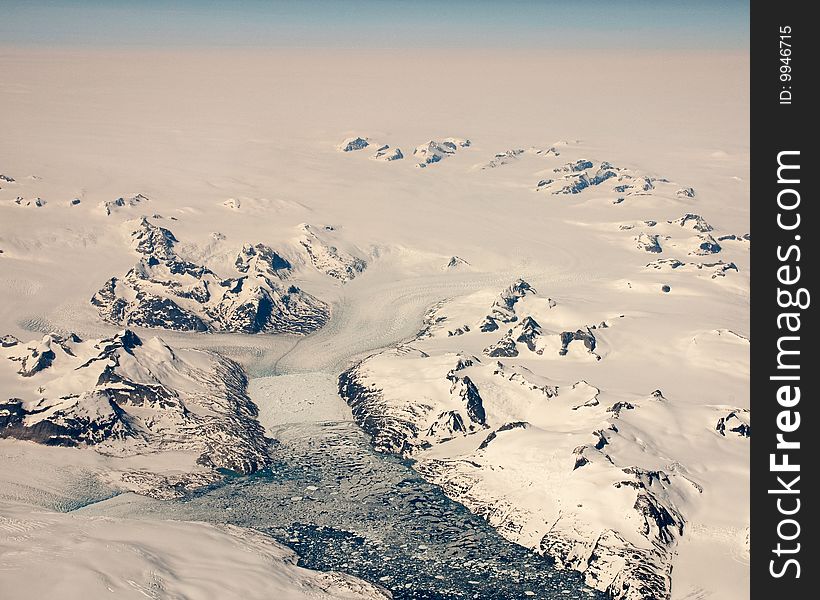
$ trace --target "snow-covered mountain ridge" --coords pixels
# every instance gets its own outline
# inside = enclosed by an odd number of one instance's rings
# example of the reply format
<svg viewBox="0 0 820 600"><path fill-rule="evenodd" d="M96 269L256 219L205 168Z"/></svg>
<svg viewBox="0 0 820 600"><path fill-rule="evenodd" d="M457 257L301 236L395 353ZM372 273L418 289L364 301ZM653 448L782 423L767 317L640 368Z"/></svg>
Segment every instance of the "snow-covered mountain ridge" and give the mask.
<svg viewBox="0 0 820 600"><path fill-rule="evenodd" d="M521 278L500 293L492 303L482 305L487 294L478 294L432 310L416 340L372 356L340 375L339 390L378 449L414 459L416 469L457 500L484 517L510 539L554 557L564 567L584 571L588 584L607 592L613 598L628 600L671 597L672 567L679 540L686 535L689 512L696 510L708 476L701 470L698 448L703 444L716 446L711 461L734 461L750 433L749 410L710 404L689 406L685 400L667 396L659 389L636 392L596 387L594 366L620 350L608 332L637 325L634 319L618 313L597 322L567 320L568 313L556 300L541 295ZM586 379L570 381L555 379L565 361L588 366ZM666 443L672 431L665 425L686 418L686 444Z"/></svg>
<svg viewBox="0 0 820 600"><path fill-rule="evenodd" d="M268 466L270 441L256 420L257 408L246 393L247 379L239 364L211 352L173 348L158 338L144 340L130 330L124 330L109 339L83 341L77 336L48 335L27 344L9 336L4 337L0 355L6 397L0 404L0 437L27 440L51 446L88 447L102 454L125 459L142 455L191 456L176 468L166 472L158 459L156 470L124 468L116 485L156 497L174 497L221 478L221 469L245 475Z"/></svg>

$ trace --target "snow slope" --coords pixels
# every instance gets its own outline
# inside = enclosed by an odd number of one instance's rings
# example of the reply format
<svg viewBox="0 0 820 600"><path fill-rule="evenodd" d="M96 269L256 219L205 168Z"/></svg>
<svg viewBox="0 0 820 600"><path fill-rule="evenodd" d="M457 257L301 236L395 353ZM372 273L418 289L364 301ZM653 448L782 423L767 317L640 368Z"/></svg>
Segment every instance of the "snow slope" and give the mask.
<svg viewBox="0 0 820 600"><path fill-rule="evenodd" d="M0 349L0 375L6 397L0 403L0 437L31 441L48 446L92 448L102 455L123 458L120 473L111 472L112 483L156 497L171 498L220 479L219 469L248 474L269 465L269 440L256 420L257 408L246 393L247 378L238 364L211 352L173 348L157 337L144 341L128 329L109 339L84 341L74 334L64 337L52 333L27 344L6 336ZM154 456L154 466L135 467L133 457ZM171 469L160 456L175 457Z"/></svg>
<svg viewBox="0 0 820 600"><path fill-rule="evenodd" d="M563 512L548 549L569 565L587 567L594 532L615 530L626 542L658 556L652 571L665 587L671 564L671 597L744 598L748 591L748 439L735 431L748 422L749 167L746 57L729 54L696 55L493 51L401 52L237 51L4 50L0 50L0 129L0 330L24 341L74 332L83 340L111 339L140 310L139 291L173 302L205 325L182 328L175 319L154 323L141 319L127 326L145 341L157 325L169 347L217 351L258 375L316 371L334 377L365 358L360 375L405 409L390 433L414 447L436 421L429 448L413 449L420 470L522 543L540 548L560 502ZM281 322L255 327L261 297L285 296L293 285L302 303ZM666 542L655 525L642 535L638 480L672 516ZM532 482L571 482L543 493L501 483L512 455ZM171 232L173 256L162 256L163 241L146 255L133 235L145 223ZM64 449L76 460L91 453L3 439L21 452L4 455L4 462ZM513 304L518 320L505 323L509 308L499 294L521 277L535 289ZM554 398L493 373L500 360L509 378L528 369L535 386L559 388ZM538 445L560 437L548 459L526 453L524 438ZM611 562L593 578L605 588L625 569ZM25 501L25 471L15 470L9 489ZM485 417L465 412L474 386L482 400ZM467 432L443 442L459 421L437 415L457 410ZM448 380L460 354L481 360ZM587 490L601 488L619 509L591 500ZM88 302L112 276L117 284L97 305ZM291 327L306 313L315 315L308 335ZM415 382L429 382L428 399L405 393ZM633 467L666 474L667 480L622 471ZM203 302L187 297L206 283L211 296ZM172 264L185 264L202 277L169 272ZM512 519L498 512L499 485ZM119 298L126 302L123 320L110 309ZM372 160L392 155L392 149L404 149L404 160ZM573 407L590 401L592 388L600 390L597 406ZM268 394L274 407L288 398L279 390ZM475 504L457 486L476 485ZM15 362L7 380L23 385ZM361 94L335 95L326 90L361 90ZM499 329L480 330L489 315ZM239 279L252 287L231 293ZM457 464L450 475L436 466ZM599 450L599 429L609 442ZM137 262L158 262L140 271Z"/></svg>
<svg viewBox="0 0 820 600"><path fill-rule="evenodd" d="M375 586L339 573L320 573L297 567L295 554L256 531L228 525L220 526L188 522L136 521L55 513L0 501L0 583L5 597L23 600L48 597L57 591L65 599L106 598L140 599L147 598L189 598L313 600L383 599L391 596Z"/></svg>
<svg viewBox="0 0 820 600"><path fill-rule="evenodd" d="M747 466L750 411L723 404L719 396L695 399L649 388L654 378L637 376L639 368L661 369L664 364L631 347L624 354L620 341L645 329L641 315L606 314L607 306L579 310L569 299L556 300L539 294L529 283L520 278L491 301L481 292L432 310L417 339L369 358L340 376L340 394L349 402L355 417L380 450L399 453L416 461L416 469L455 498L490 521L508 538L557 558L560 565L585 572L588 583L619 599L668 598L677 543L686 533L691 514L699 509L705 488L711 492L733 479L741 487ZM742 371L749 342L730 331L706 332L704 339L724 338L733 351L721 344L692 353L696 361L676 361L678 371L697 373L703 362L723 356L727 373ZM601 369L626 370L630 377L597 388ZM585 379L558 380L569 362ZM738 531L747 526L745 515L734 521ZM727 552L738 546L741 540L727 540Z"/></svg>

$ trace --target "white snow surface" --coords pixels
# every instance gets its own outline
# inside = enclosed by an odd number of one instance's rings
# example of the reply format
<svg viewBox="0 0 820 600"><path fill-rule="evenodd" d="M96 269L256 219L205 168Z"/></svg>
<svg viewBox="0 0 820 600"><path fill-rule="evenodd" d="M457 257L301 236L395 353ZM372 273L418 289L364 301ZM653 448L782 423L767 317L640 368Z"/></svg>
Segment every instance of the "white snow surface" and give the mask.
<svg viewBox="0 0 820 600"><path fill-rule="evenodd" d="M22 505L0 501L0 586L5 597L23 600L44 598L57 593L68 600L107 598L129 599L216 598L227 600L373 600L391 597L377 587L340 573L321 573L297 567L295 554L266 536L252 530L228 525L216 526L203 523L172 521L142 521L51 512Z"/></svg>
<svg viewBox="0 0 820 600"><path fill-rule="evenodd" d="M731 430L748 422L749 232L748 67L745 55L709 54L709 69L692 53L638 54L448 50L446 57L425 51L339 52L264 50L193 51L1 49L0 178L0 332L27 342L50 333L100 340L121 328L101 320L90 300L104 282L133 268L132 224L143 216L174 233L181 258L229 274L246 244L261 244L285 253L294 265L289 281L330 306L331 321L307 337L162 331L168 346L218 351L260 376L322 373L307 384L319 394L329 389L328 380L369 355L361 370L423 434L441 411L465 409L447 376L461 354L481 359L467 370L486 403L486 423L445 442L441 433L415 452L422 472L518 542L535 548L558 520L569 547L585 548L605 529L641 549L653 546L633 508L636 489L612 484L631 478L623 468L664 471L670 480L657 495L686 522L661 553L671 571L671 599L748 597L748 439ZM43 523L35 533L7 534L0 542L24 552L28 534L44 558L62 556L85 529L95 557L116 531L125 557L142 547L152 550L120 574L148 587L152 568L167 589L182 592L189 573L206 571L210 553L225 552L227 568L248 568L244 598L267 593L257 570L276 561L274 585L312 580L254 537L238 547L235 532L180 523L180 544L150 545L145 532L122 522L105 529L69 515L36 514L33 504L59 509L106 492L74 484L111 469L111 459L86 449L46 448L26 441L0 440L1 519ZM295 381L270 377L254 388L264 420L338 418L339 405L330 402L281 410ZM502 290L521 276L537 290L516 303L517 320L485 334L478 328ZM542 328L533 350L513 338L518 357L489 357L485 352L529 316ZM0 577L36 586L35 569L6 552ZM561 334L592 327L598 344L591 353L578 338L561 354ZM77 552L65 566L77 578L99 579L93 563ZM405 149L406 160L371 161L382 146ZM34 465L60 473L58 485L14 465ZM452 464L467 492L450 484L436 464ZM448 317L416 341L426 314ZM644 252L635 240L657 235L662 252ZM499 432L483 450L477 449L491 431L520 420L531 424ZM364 151L339 152L340 146L359 137L371 141ZM323 92L352 86L373 92L340 96ZM600 451L593 432L617 426ZM231 597L231 591L188 591L191 597ZM560 388L553 399L521 382ZM497 360L522 379L494 375ZM605 589L607 578L588 571L592 583ZM574 470L578 445L589 462ZM579 161L592 161L590 169L563 170ZM575 193L555 193L586 179ZM629 402L617 417L606 408ZM180 548L197 548L187 564ZM448 92L420 101L430 89ZM444 267L460 256L459 268Z"/></svg>

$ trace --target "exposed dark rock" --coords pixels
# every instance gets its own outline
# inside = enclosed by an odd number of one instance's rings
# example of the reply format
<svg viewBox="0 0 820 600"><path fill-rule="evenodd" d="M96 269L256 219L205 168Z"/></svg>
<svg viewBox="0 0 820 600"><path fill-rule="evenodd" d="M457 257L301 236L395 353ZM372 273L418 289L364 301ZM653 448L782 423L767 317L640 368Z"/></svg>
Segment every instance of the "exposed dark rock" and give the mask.
<svg viewBox="0 0 820 600"><path fill-rule="evenodd" d="M518 350L515 342L509 333L496 343L486 348L483 353L490 357L514 357L519 355Z"/></svg>
<svg viewBox="0 0 820 600"><path fill-rule="evenodd" d="M130 453L193 452L198 455L197 462L214 470L225 469L244 474L266 467L270 461L268 447L271 442L256 419L257 409L246 393L247 380L243 371L236 363L212 353L206 353L194 365L179 357L179 353L156 338L148 349L134 332L126 330L110 338L95 342L83 342L76 336L47 336L52 353L50 387L58 389L64 376L76 384L78 374L91 383L78 393L55 397L41 396L44 388L33 382L32 395L36 402L14 398L0 404L0 437L11 437L54 446L93 446L105 453L126 451ZM163 498L167 491L148 486L141 492ZM26 354L15 354L10 359L26 361ZM94 355L80 364L77 356ZM86 344L81 353L73 354L79 344ZM39 356L45 354L39 349L47 344L45 340L37 347Z"/></svg>
<svg viewBox="0 0 820 600"><path fill-rule="evenodd" d="M136 206L149 200L147 197L140 193L127 197L120 197L110 201L103 201L102 206L108 216L117 209L127 207Z"/></svg>
<svg viewBox="0 0 820 600"><path fill-rule="evenodd" d="M481 323L479 327L480 331L485 332L490 332L495 331L499 329L499 325L493 317L488 315L484 319Z"/></svg>
<svg viewBox="0 0 820 600"><path fill-rule="evenodd" d="M526 344L529 350L536 353L536 339L542 334L542 330L539 324L531 317L527 315L521 322L519 326L519 334L515 341Z"/></svg>
<svg viewBox="0 0 820 600"><path fill-rule="evenodd" d="M409 441L417 438L419 431L415 424L392 414L390 408L386 406L382 400L382 390L370 387L362 383L358 364L339 375L339 394L351 408L354 420L371 438L373 446L379 451L393 453L405 456L411 454L413 449Z"/></svg>
<svg viewBox="0 0 820 600"><path fill-rule="evenodd" d="M701 233L706 233L712 231L713 227L701 216L693 213L686 213L681 218L668 222L671 224L676 224L682 227L689 227Z"/></svg>
<svg viewBox="0 0 820 600"><path fill-rule="evenodd" d="M20 343L20 340L15 337L11 335L3 335L0 339L0 347L6 348L14 346Z"/></svg>
<svg viewBox="0 0 820 600"><path fill-rule="evenodd" d="M343 141L341 145L339 146L339 150L343 152L349 152L354 151L361 150L369 146L369 142L366 138L358 137L353 138L349 138Z"/></svg>
<svg viewBox="0 0 820 600"><path fill-rule="evenodd" d="M242 273L254 272L276 276L281 279L285 279L289 276L289 272L292 268L292 264L269 247L263 244L249 245L251 244L245 244L236 259L235 263L236 269Z"/></svg>
<svg viewBox="0 0 820 600"><path fill-rule="evenodd" d="M621 411L626 410L631 410L636 407L631 403L622 401L618 401L608 408L606 412L613 413L616 418L620 416Z"/></svg>
<svg viewBox="0 0 820 600"><path fill-rule="evenodd" d="M467 261L457 256L452 256L445 267L449 269L456 268L463 265L470 265Z"/></svg>
<svg viewBox="0 0 820 600"><path fill-rule="evenodd" d="M493 304L491 308L489 317L497 321L505 323L509 323L517 321L517 317L515 313L515 306L519 300L527 294L536 292L529 283L522 279L519 279L501 293L499 298Z"/></svg>
<svg viewBox="0 0 820 600"><path fill-rule="evenodd" d="M634 239L637 243L637 248L652 253L661 253L663 250L659 240L659 235L655 234L649 234L642 232Z"/></svg>
<svg viewBox="0 0 820 600"><path fill-rule="evenodd" d="M741 416L745 411L736 410L729 412L725 417L720 417L715 428L720 435L725 436L727 429L731 432L735 433L739 436L749 438L751 434L751 427L746 418Z"/></svg>
<svg viewBox="0 0 820 600"><path fill-rule="evenodd" d="M464 325L459 327L454 330L448 331L448 337L457 336L462 335L470 331L469 325Z"/></svg>
<svg viewBox="0 0 820 600"><path fill-rule="evenodd" d="M554 169L554 172L558 173L561 172L581 172L594 167L592 161L584 159L580 159L572 163L568 163L562 167Z"/></svg>
<svg viewBox="0 0 820 600"><path fill-rule="evenodd" d="M483 405L483 401L476 386L468 376L456 378L451 387L451 394L457 390L459 396L466 406L468 416L472 422L485 426L486 424L486 415Z"/></svg>
<svg viewBox="0 0 820 600"><path fill-rule="evenodd" d="M585 331L580 329L574 332L561 332L561 340L562 346L558 354L563 356L567 354L569 344L573 341L582 341L589 352L594 354L597 343L596 339L593 333L588 329Z"/></svg>
<svg viewBox="0 0 820 600"><path fill-rule="evenodd" d="M353 256L325 241L307 224L301 224L302 235L299 241L312 265L318 270L344 283L350 281L365 270L367 266L367 262L361 258Z"/></svg>
<svg viewBox="0 0 820 600"><path fill-rule="evenodd" d="M382 145L371 158L375 160L390 162L403 159L404 156L401 150L397 148L391 150L389 145Z"/></svg>
<svg viewBox="0 0 820 600"><path fill-rule="evenodd" d="M487 448L492 441L496 439L498 433L519 428L525 428L529 427L529 423L521 421L506 423L490 433L478 447L477 450L482 450Z"/></svg>
<svg viewBox="0 0 820 600"><path fill-rule="evenodd" d="M435 436L452 437L457 434L463 434L467 432L462 416L456 411L447 411L441 413L433 424L428 429L426 433L427 437Z"/></svg>
<svg viewBox="0 0 820 600"><path fill-rule="evenodd" d="M154 225L144 217L132 236L135 251L144 258L121 279L112 278L90 299L103 319L116 324L187 331L223 331L247 333L274 332L305 334L322 327L329 319L329 306L295 286L279 283L288 277L290 263L264 244L245 245L236 260L237 269L247 275L225 280L206 267L181 259L174 250L177 240L170 230Z"/></svg>
<svg viewBox="0 0 820 600"><path fill-rule="evenodd" d="M712 236L708 234L702 234L698 236L699 238L698 247L689 254L702 255L707 255L719 253L722 248Z"/></svg>
<svg viewBox="0 0 820 600"><path fill-rule="evenodd" d="M452 138L448 138L440 142L433 140L416 147L412 154L422 160L416 166L420 168L425 168L430 165L437 163L446 158L453 155L460 148L465 148L471 146L470 140Z"/></svg>

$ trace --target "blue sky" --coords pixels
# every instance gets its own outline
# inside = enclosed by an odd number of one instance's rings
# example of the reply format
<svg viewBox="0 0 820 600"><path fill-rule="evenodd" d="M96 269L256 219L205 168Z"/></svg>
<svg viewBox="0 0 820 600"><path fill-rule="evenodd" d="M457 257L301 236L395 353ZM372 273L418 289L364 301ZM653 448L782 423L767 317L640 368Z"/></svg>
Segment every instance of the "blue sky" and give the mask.
<svg viewBox="0 0 820 600"><path fill-rule="evenodd" d="M748 48L748 2L733 0L634 0L630 1L580 0L229 0L218 2L210 0L0 0L0 45L97 46L231 46L367 48L450 47L479 48L513 48L742 49Z"/></svg>

